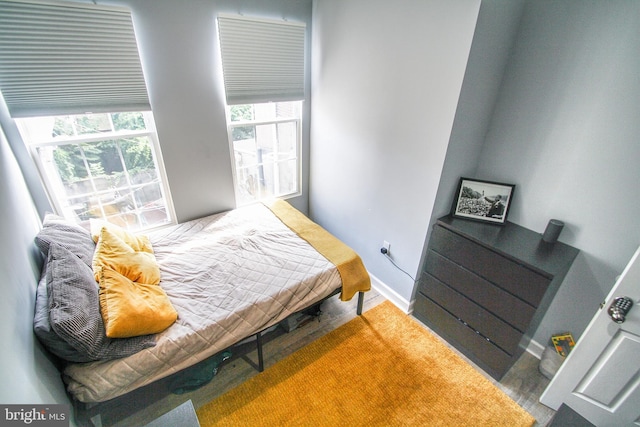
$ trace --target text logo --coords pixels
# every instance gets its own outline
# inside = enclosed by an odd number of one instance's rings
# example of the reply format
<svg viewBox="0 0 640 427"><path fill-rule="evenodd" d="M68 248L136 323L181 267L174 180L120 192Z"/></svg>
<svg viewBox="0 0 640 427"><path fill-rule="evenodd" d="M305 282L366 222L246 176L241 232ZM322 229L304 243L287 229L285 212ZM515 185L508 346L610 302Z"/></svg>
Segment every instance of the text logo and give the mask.
<svg viewBox="0 0 640 427"><path fill-rule="evenodd" d="M28 404L22 405L17 405L0 405L0 427L23 426L46 427L69 427L70 411L69 405L62 404L40 405L32 405Z"/></svg>

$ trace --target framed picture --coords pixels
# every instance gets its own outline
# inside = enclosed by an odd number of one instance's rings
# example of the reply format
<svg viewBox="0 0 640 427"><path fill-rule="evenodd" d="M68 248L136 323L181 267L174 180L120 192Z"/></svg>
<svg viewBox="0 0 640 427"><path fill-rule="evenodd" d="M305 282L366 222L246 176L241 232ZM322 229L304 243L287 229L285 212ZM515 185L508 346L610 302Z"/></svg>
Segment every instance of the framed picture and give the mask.
<svg viewBox="0 0 640 427"><path fill-rule="evenodd" d="M475 220L503 225L506 221L508 212L515 188L515 184L510 184L479 180L467 178L461 178L452 209L452 215L455 217Z"/></svg>

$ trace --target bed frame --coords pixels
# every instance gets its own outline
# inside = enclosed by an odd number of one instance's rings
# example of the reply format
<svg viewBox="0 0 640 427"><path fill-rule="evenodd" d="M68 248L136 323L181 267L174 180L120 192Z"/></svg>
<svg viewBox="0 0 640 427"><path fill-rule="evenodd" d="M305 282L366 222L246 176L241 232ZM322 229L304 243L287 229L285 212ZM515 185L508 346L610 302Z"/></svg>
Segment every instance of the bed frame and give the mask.
<svg viewBox="0 0 640 427"><path fill-rule="evenodd" d="M184 370L161 379L123 395L103 402L93 403L87 403L78 401L69 395L73 407L75 422L80 427L102 427L111 425L139 411L141 407L147 406L171 394L170 385L171 381L181 374ZM244 343L250 336L244 338L237 343L203 361L199 362L196 366L203 364L219 355L225 351L231 351L232 357L222 363L228 363L239 358L243 359L259 372L264 371L263 345L284 333L283 328L278 328L274 331L269 332L273 327L255 333L255 340ZM291 315L296 316L303 312L316 316L321 314L320 306L324 301L342 292L340 287L325 298ZM364 299L364 292L358 292L357 315L362 315ZM257 363L246 356L257 349Z"/></svg>

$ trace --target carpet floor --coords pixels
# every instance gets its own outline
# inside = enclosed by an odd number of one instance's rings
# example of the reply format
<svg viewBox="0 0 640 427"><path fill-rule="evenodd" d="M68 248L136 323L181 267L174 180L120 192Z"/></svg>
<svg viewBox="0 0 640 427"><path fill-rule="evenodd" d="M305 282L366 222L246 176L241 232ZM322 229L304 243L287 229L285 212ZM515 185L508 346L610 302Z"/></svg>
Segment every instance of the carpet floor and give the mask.
<svg viewBox="0 0 640 427"><path fill-rule="evenodd" d="M532 426L534 418L411 317L403 313L388 300L310 344L232 390L199 408L197 414L202 427L225 426L496 426Z"/></svg>

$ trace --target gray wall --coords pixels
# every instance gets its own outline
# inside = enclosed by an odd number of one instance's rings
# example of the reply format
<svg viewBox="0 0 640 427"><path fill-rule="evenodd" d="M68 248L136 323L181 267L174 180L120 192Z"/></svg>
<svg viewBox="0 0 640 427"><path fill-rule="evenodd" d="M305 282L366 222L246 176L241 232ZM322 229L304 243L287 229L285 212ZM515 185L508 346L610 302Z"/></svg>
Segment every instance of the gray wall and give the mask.
<svg viewBox="0 0 640 427"><path fill-rule="evenodd" d="M0 247L0 310L0 338L3 348L0 354L0 376L2 383L0 390L0 402L4 404L35 404L68 403L59 372L47 358L33 332L33 317L36 285L39 278L41 255L33 243L33 239L40 227L38 216L15 158L2 131L0 131L0 219L0 239L3 243Z"/></svg>
<svg viewBox="0 0 640 427"><path fill-rule="evenodd" d="M416 276L431 215L458 101L480 4L479 0L407 0L391 2L382 0L317 0L313 9L311 167L310 210L312 218L358 251L371 274L387 285L400 302L408 305L415 283L381 255L379 250L384 240L391 244L391 255L399 266L412 276Z"/></svg>
<svg viewBox="0 0 640 427"><path fill-rule="evenodd" d="M535 341L545 344L551 334L567 330L580 335L640 243L639 199L640 119L640 2L629 0L586 1L576 0L533 0L527 2L512 58L508 65L496 108L482 151L478 168L478 176L517 184L510 220L542 233L549 218L559 218L567 223L559 239L579 248L582 252L534 337Z"/></svg>
<svg viewBox="0 0 640 427"><path fill-rule="evenodd" d="M355 248L362 256L368 269L402 298L410 298L412 281L378 254L383 239L390 242L395 262L415 277L431 222L449 211L458 178L466 175L518 184L509 220L541 233L550 218L559 218L568 224L559 239L582 250L533 339L544 346L552 333L567 330L580 337L589 320L640 243L640 224L637 219L640 146L637 141L640 124L640 82L637 76L640 68L640 2L628 0L601 1L483 0L477 17L463 21L459 8L478 6L467 1L447 2L447 21L437 15L439 2L341 2L318 0L314 3L313 105L310 211L314 218ZM466 48L461 40L474 30L473 43L466 63ZM436 48L447 42L446 62L442 62ZM449 133L452 110L449 100L457 102L453 125ZM458 103L459 78L465 72ZM451 19L460 19L457 28Z"/></svg>
<svg viewBox="0 0 640 427"><path fill-rule="evenodd" d="M433 223L440 217L449 213L451 208L460 177L476 177L479 158L499 94L504 74L515 40L524 6L524 0L483 0L480 9L459 101L442 174L440 178L438 191L431 223Z"/></svg>

